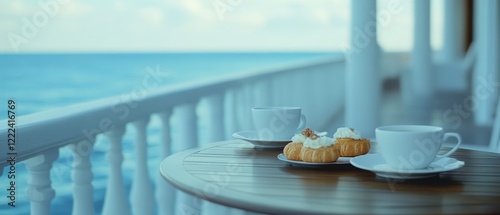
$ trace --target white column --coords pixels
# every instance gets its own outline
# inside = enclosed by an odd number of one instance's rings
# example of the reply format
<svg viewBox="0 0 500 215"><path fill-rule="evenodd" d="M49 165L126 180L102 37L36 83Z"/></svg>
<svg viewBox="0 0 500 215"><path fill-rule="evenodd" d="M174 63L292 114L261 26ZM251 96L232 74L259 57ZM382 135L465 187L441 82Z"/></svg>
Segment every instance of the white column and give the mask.
<svg viewBox="0 0 500 215"><path fill-rule="evenodd" d="M123 160L122 147L122 138L125 132L125 126L124 125L117 127L113 130L105 133L106 137L109 139L110 145L109 150L107 154L107 158L109 162L110 169L108 181L106 189L104 204L102 212L103 215L113 215L117 214L124 215L129 215L130 213L129 204L126 198L123 182L122 173L122 164Z"/></svg>
<svg viewBox="0 0 500 215"><path fill-rule="evenodd" d="M72 152L74 158L72 168L73 166L72 177L74 186L73 201L74 201L73 205L72 214L75 215L89 215L94 214L94 204L93 191L94 189L92 184L93 174L91 167L90 156L93 150L93 143L89 141L85 140L74 144L69 145L69 147Z"/></svg>
<svg viewBox="0 0 500 215"><path fill-rule="evenodd" d="M419 0L414 2L414 12L415 16L414 21L414 39L410 70L412 98L411 97L412 105L422 107L429 107L432 105L432 101L434 89L434 75L431 61L432 51L430 45L430 0Z"/></svg>
<svg viewBox="0 0 500 215"><path fill-rule="evenodd" d="M444 20L442 56L444 61L448 63L455 63L463 58L465 49L465 4L464 0L444 0Z"/></svg>
<svg viewBox="0 0 500 215"><path fill-rule="evenodd" d="M193 101L179 106L175 109L179 117L178 132L179 136L178 140L180 145L180 150L192 148L198 146L198 133L197 120L196 109L197 101ZM180 191L176 193L176 214L200 214L200 199L196 197L192 196Z"/></svg>
<svg viewBox="0 0 500 215"><path fill-rule="evenodd" d="M372 0L352 0L351 8L352 12L351 17L352 21L351 28L351 43L350 52L345 54L347 58L346 73L346 102L345 106L346 126L352 127L358 129L364 136L369 138L374 137L374 131L379 122L379 111L381 91L379 72L379 47L377 43L376 16L371 15L376 12L376 1Z"/></svg>
<svg viewBox="0 0 500 215"><path fill-rule="evenodd" d="M130 194L130 198L131 204L132 214L154 214L155 208L153 189L153 186L149 176L147 161L147 132L146 128L149 122L150 118L149 116L146 117L133 122L133 124L137 132L136 135L136 167L131 189Z"/></svg>
<svg viewBox="0 0 500 215"><path fill-rule="evenodd" d="M499 64L500 58L499 50L500 48L500 35L499 31L500 25L499 15L500 11L499 6L500 2L497 0L480 0L474 2L474 40L477 50L477 55L476 62L473 74L472 87L471 95L475 103L474 114L474 120L477 125L490 126L493 122L493 115L495 111L495 102L499 94L498 84L500 68Z"/></svg>
<svg viewBox="0 0 500 215"><path fill-rule="evenodd" d="M32 215L50 215L50 207L52 199L55 197L55 190L51 187L50 171L53 163L57 158L59 154L58 148L43 152L41 155L40 155L27 160L23 162L26 166L29 173L28 183L28 187L26 191L27 198L30 200L30 210Z"/></svg>
<svg viewBox="0 0 500 215"><path fill-rule="evenodd" d="M156 196L158 208L158 214L163 215L170 215L174 214L175 202L175 188L164 179L158 170L157 177L157 181ZM161 132L161 143L160 148L161 152L160 161L162 160L171 154L171 138L170 131L171 133L170 124L170 118L172 111L169 109L159 114L162 123Z"/></svg>

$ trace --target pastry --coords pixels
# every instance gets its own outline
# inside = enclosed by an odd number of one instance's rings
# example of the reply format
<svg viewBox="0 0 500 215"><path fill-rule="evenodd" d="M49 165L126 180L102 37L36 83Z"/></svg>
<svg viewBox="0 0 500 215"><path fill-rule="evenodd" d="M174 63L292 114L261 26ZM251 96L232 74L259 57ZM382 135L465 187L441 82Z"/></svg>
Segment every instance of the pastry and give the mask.
<svg viewBox="0 0 500 215"><path fill-rule="evenodd" d="M292 142L287 144L284 149L283 153L288 159L301 161L300 154L303 144L307 138L314 134L314 133L315 132L308 128L306 128L299 134L294 135L294 137L292 137Z"/></svg>
<svg viewBox="0 0 500 215"><path fill-rule="evenodd" d="M303 146L300 156L304 162L312 162L319 163L334 162L338 159L340 154L339 151L338 147L333 146L335 145L330 145L330 146L318 148L317 149Z"/></svg>
<svg viewBox="0 0 500 215"><path fill-rule="evenodd" d="M340 152L340 156L345 157L352 157L365 154L370 150L370 140L362 138L359 132L353 128L349 128L341 127L343 128L338 128L336 132L333 136L335 140L334 143Z"/></svg>
<svg viewBox="0 0 500 215"><path fill-rule="evenodd" d="M311 137L307 138L302 147L300 155L301 159L305 162L314 162L318 163L335 162L338 158L340 154L338 149L333 143L333 139L325 136L320 137L315 134L314 133Z"/></svg>
<svg viewBox="0 0 500 215"><path fill-rule="evenodd" d="M300 155L301 150L303 146L303 143L301 142L290 142L292 143L288 143L283 150L284 155L290 160L295 160L299 161L301 160Z"/></svg>

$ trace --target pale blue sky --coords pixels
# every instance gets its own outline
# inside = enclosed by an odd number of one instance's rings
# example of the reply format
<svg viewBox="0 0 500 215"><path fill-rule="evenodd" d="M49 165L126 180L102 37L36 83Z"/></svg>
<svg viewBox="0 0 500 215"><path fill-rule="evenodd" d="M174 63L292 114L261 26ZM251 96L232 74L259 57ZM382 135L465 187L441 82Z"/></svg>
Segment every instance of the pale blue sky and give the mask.
<svg viewBox="0 0 500 215"><path fill-rule="evenodd" d="M348 43L350 20L350 0L179 0L111 0L107 1L89 0L1 0L0 5L0 52L6 53L45 52L134 52L201 51L339 51L342 44ZM384 50L408 50L412 48L413 0L378 0L378 11L387 10L389 2L396 2L401 5L402 13L392 14L389 23L379 25L379 42ZM433 0L433 32L432 39L433 47L439 47L441 43L440 39L442 0ZM44 7L42 3L49 5Z"/></svg>

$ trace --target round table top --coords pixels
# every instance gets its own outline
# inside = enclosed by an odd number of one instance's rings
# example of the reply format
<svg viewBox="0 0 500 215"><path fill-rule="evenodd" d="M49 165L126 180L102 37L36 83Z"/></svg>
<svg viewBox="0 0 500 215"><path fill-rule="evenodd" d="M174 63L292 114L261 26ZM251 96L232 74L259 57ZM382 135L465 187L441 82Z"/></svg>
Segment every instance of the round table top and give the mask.
<svg viewBox="0 0 500 215"><path fill-rule="evenodd" d="M495 213L500 212L500 154L460 149L451 156L466 163L462 168L440 174L431 178L415 180L391 179L378 177L374 173L356 168L350 164L342 165L333 165L327 168L310 168L296 167L277 159L277 156L282 150L256 149L249 143L239 140L232 140L205 145L206 146L177 153L166 158L161 163L160 170L163 177L178 189L210 201L228 206L256 212L274 214L427 214L466 214Z"/></svg>

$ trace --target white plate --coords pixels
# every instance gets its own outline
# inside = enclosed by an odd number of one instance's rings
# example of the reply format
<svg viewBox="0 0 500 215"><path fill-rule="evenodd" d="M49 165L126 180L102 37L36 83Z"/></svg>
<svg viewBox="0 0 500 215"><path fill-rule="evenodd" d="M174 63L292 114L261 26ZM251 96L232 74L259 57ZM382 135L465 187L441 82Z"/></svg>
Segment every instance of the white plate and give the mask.
<svg viewBox="0 0 500 215"><path fill-rule="evenodd" d="M256 131L250 130L246 131L244 131L236 132L232 134L233 137L239 139L249 142L257 147L262 148L284 148L288 143L292 142L290 138L290 140L260 140Z"/></svg>
<svg viewBox="0 0 500 215"><path fill-rule="evenodd" d="M360 156L354 158L350 161L352 165L358 168L374 172L379 176L387 178L404 179L415 179L431 177L438 175L440 173L454 170L460 168L464 166L464 162L457 160L453 158L446 157L438 160L430 164L428 168L422 169L410 170L400 169L396 169L388 166L380 153L376 153L374 154L368 154Z"/></svg>
<svg viewBox="0 0 500 215"><path fill-rule="evenodd" d="M306 162L300 161L290 160L282 153L281 153L276 157L280 160L288 163L295 166L312 167L320 167L324 166L335 165L350 164L351 157L339 157L337 161L335 162L322 163Z"/></svg>

